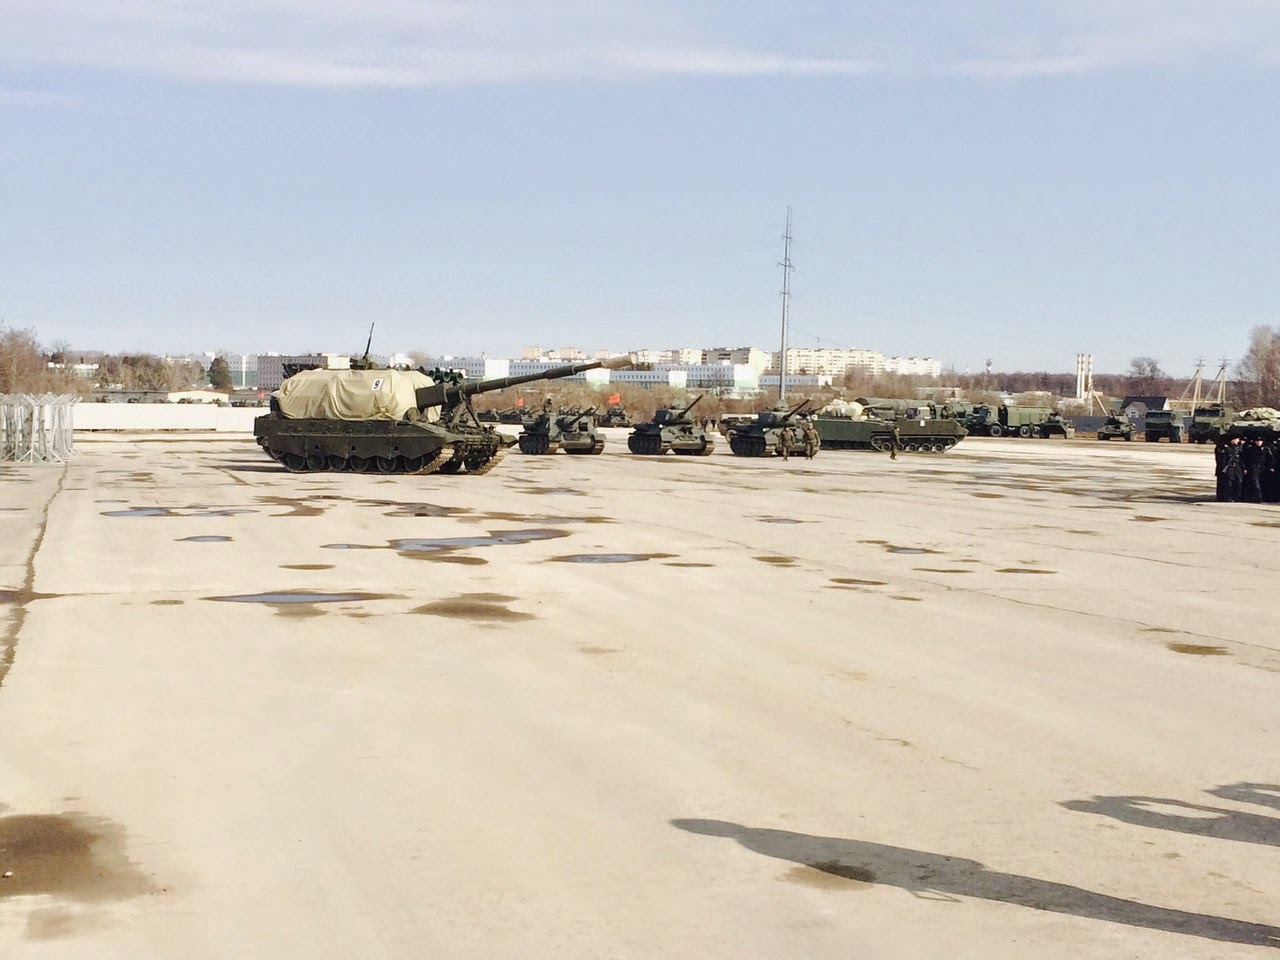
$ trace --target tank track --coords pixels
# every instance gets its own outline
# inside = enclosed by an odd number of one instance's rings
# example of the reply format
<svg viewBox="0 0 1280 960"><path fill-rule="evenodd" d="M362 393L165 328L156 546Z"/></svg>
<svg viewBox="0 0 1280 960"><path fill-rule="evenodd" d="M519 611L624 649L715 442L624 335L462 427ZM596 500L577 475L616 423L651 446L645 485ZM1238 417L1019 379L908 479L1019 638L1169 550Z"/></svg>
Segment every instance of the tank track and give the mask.
<svg viewBox="0 0 1280 960"><path fill-rule="evenodd" d="M730 448L732 453L737 456L763 457L772 455L773 450L767 446L763 436L750 436L730 435Z"/></svg>
<svg viewBox="0 0 1280 960"><path fill-rule="evenodd" d="M263 447L265 452L291 472L337 472L374 473L388 475L428 475L438 473L445 475L481 475L490 471L506 454L507 448L500 444L465 445L462 455L442 456L447 447L420 457L395 456L391 458L377 457L308 457Z"/></svg>

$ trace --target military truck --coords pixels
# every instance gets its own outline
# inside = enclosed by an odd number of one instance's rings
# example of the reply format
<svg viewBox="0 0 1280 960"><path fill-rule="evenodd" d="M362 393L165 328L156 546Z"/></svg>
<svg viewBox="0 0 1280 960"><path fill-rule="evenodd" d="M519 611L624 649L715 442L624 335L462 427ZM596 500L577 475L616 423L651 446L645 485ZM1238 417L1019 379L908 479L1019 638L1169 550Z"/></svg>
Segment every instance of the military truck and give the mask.
<svg viewBox="0 0 1280 960"><path fill-rule="evenodd" d="M1037 406L1013 406L1001 404L993 411L990 406L984 404L973 407L964 423L970 435L996 437L1007 436L1048 438L1057 435L1069 438L1074 437L1074 424L1051 407Z"/></svg>
<svg viewBox="0 0 1280 960"><path fill-rule="evenodd" d="M1159 442L1162 438L1166 438L1172 443L1182 443L1184 432L1183 418L1180 412L1172 410L1149 410L1145 416L1144 437L1146 442Z"/></svg>
<svg viewBox="0 0 1280 960"><path fill-rule="evenodd" d="M1213 404L1195 408L1190 426L1187 430L1187 437L1190 443L1216 443L1237 416L1237 412L1230 406L1223 404Z"/></svg>

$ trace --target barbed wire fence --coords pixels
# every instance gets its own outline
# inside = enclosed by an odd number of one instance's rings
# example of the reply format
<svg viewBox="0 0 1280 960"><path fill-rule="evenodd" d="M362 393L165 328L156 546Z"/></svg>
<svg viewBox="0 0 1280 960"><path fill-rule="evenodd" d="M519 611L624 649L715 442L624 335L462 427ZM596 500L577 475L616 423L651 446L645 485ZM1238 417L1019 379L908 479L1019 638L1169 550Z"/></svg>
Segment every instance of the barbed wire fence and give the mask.
<svg viewBox="0 0 1280 960"><path fill-rule="evenodd" d="M80 399L73 395L58 395L0 394L0 461L25 462L63 462L75 456L72 415L72 407Z"/></svg>

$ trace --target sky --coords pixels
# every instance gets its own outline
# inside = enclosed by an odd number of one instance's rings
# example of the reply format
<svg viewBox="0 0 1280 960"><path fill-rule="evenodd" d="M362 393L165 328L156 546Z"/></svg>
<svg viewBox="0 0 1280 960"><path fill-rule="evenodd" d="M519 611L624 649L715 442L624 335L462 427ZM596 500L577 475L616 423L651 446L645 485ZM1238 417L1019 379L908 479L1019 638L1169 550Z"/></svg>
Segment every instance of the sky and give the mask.
<svg viewBox="0 0 1280 960"><path fill-rule="evenodd" d="M525 347L627 350L684 346L778 346L782 328L784 235L791 211L789 344L935 357L956 370L1074 370L1076 354L1092 354L1095 372L1124 373L1135 356L1154 357L1171 376L1239 361L1254 326L1280 324L1280 2L1276 0L736 0L185 0L0 0L0 326L31 330L46 347L150 353L360 351L373 323L375 351L510 357Z"/></svg>

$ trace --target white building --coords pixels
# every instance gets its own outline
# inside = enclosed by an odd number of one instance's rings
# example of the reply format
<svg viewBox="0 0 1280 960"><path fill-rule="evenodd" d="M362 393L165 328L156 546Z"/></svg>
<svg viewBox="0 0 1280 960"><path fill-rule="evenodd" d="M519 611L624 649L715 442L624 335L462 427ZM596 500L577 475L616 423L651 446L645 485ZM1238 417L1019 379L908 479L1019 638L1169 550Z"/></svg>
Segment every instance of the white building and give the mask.
<svg viewBox="0 0 1280 960"><path fill-rule="evenodd" d="M886 359L882 353L866 349L818 348L789 348L787 350L787 373L797 372L841 378L852 368L876 375L884 371ZM769 369L776 373L778 369L778 351L770 355Z"/></svg>
<svg viewBox="0 0 1280 960"><path fill-rule="evenodd" d="M906 357L897 356L885 358L883 372L897 374L936 377L940 376L941 364L939 360L927 357Z"/></svg>

